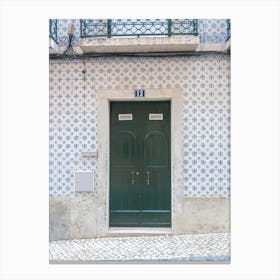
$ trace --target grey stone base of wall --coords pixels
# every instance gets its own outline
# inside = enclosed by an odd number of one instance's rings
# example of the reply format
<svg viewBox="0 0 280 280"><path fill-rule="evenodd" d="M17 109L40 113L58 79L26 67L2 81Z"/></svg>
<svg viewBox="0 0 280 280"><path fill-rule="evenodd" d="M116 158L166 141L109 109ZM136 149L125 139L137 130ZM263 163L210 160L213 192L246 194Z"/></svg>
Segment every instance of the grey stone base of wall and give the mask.
<svg viewBox="0 0 280 280"><path fill-rule="evenodd" d="M93 238L99 236L111 236L107 229L103 230L104 221L101 221L104 217L92 194L85 193L79 194L74 197L50 197L49 202L49 241L87 238ZM205 233L230 232L230 198L196 198L184 197L183 206L181 218L180 217L181 228L180 232L172 231L172 234L194 234Z"/></svg>
<svg viewBox="0 0 280 280"><path fill-rule="evenodd" d="M188 234L209 233L230 232L230 198L184 198L183 209L182 224L184 224L185 233Z"/></svg>

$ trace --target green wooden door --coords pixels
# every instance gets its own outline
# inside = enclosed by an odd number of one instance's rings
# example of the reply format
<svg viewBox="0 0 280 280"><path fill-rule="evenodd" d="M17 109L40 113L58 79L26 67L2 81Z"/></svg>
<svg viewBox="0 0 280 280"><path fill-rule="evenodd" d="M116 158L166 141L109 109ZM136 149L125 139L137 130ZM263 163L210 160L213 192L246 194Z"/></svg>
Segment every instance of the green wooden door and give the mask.
<svg viewBox="0 0 280 280"><path fill-rule="evenodd" d="M109 223L111 227L171 227L171 189L170 148L170 102L166 101L158 102L111 102L110 107L110 187L109 201L110 205Z"/></svg>

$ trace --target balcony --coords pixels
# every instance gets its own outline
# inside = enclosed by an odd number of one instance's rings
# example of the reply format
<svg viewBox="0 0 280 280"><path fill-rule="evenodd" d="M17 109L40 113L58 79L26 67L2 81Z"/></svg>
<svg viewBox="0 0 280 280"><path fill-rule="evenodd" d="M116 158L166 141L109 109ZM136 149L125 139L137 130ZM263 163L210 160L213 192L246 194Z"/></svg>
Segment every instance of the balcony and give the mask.
<svg viewBox="0 0 280 280"><path fill-rule="evenodd" d="M146 19L142 20L138 19L134 20L130 19L125 20L123 19L118 19L114 20L110 19L106 20L91 20L82 19L80 22L81 34L80 32L82 38L91 37L123 37L132 36L136 37L151 36L161 36L184 35L198 35L197 22L199 21L195 20L183 19L184 20L158 19L153 20L151 19Z"/></svg>
<svg viewBox="0 0 280 280"><path fill-rule="evenodd" d="M198 34L198 20L194 19L123 19L106 19L98 20L82 19L80 22L80 46L84 53L121 53L152 52L195 51L199 43Z"/></svg>
<svg viewBox="0 0 280 280"><path fill-rule="evenodd" d="M137 19L57 19L49 19L49 45L50 53L55 55L62 54L67 49L69 42L68 26L71 22L74 26L74 31L71 43L76 53L80 55L86 54L127 53L138 53L138 54L150 52L152 54L178 52L229 52L231 43L231 24L230 19Z"/></svg>
<svg viewBox="0 0 280 280"><path fill-rule="evenodd" d="M56 53L58 50L58 45L57 28L57 20L55 19L50 19L49 22L49 49L50 53Z"/></svg>

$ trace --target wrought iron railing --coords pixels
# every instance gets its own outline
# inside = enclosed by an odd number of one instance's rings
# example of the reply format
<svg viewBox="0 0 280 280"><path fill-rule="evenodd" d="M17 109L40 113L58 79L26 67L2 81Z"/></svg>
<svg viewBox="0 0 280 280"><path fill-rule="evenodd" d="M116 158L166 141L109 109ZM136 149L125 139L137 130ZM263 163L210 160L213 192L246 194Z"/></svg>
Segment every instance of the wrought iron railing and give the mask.
<svg viewBox="0 0 280 280"><path fill-rule="evenodd" d="M49 37L53 39L56 43L58 43L57 32L57 19L49 19Z"/></svg>
<svg viewBox="0 0 280 280"><path fill-rule="evenodd" d="M123 37L132 36L136 37L147 36L161 36L184 35L198 35L198 20L194 19L126 19L105 19L101 20L81 19L80 22L80 37Z"/></svg>

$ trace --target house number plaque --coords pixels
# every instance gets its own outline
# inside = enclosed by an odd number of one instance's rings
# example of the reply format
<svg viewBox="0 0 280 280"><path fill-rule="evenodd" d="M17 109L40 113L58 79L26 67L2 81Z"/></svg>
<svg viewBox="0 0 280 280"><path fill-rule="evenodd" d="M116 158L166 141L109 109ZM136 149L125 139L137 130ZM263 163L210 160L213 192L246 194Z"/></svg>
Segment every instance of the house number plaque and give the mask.
<svg viewBox="0 0 280 280"><path fill-rule="evenodd" d="M145 97L145 90L143 89L139 90L135 90L135 97Z"/></svg>

